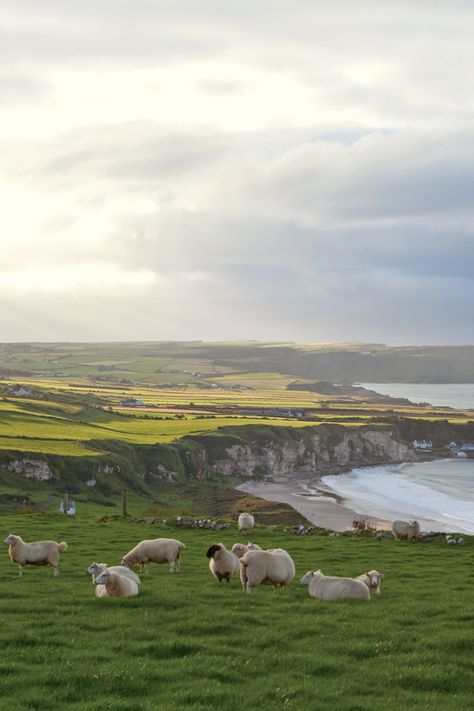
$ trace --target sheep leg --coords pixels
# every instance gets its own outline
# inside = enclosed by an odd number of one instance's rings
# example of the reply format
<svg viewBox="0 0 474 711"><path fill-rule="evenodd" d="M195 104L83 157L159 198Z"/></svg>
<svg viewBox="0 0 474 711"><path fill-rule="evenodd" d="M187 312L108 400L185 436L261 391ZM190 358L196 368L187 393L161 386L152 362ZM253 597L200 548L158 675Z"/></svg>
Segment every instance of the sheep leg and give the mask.
<svg viewBox="0 0 474 711"><path fill-rule="evenodd" d="M54 567L53 570L53 574L55 577L59 575L59 569L58 567Z"/></svg>
<svg viewBox="0 0 474 711"><path fill-rule="evenodd" d="M19 566L19 576L21 577L23 574L23 568L20 564Z"/></svg>

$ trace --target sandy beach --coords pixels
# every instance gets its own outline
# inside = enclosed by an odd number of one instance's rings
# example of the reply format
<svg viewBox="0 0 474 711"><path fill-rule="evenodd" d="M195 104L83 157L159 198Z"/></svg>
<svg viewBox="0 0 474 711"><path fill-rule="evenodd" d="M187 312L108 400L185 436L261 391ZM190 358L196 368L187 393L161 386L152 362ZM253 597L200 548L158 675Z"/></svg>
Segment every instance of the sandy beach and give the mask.
<svg viewBox="0 0 474 711"><path fill-rule="evenodd" d="M315 483L310 486L303 483L287 480L275 482L266 482L248 481L236 488L257 497L277 502L289 504L312 523L319 526L337 531L343 531L351 528L354 518L360 518L357 512L345 506L334 492L320 483ZM389 521L369 516L363 516L381 528L389 527Z"/></svg>

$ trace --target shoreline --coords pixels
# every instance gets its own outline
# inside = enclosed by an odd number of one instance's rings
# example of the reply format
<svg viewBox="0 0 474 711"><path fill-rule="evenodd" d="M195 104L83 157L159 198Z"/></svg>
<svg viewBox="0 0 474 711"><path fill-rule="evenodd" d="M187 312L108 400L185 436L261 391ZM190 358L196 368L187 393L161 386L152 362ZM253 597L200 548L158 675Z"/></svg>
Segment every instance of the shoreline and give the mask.
<svg viewBox="0 0 474 711"><path fill-rule="evenodd" d="M348 500L333 490L318 477L311 480L295 480L290 476L277 478L273 481L261 481L249 480L239 485L236 489L266 500L288 504L314 525L340 532L351 529L354 519L365 519L378 529L390 529L392 521L398 519L407 520L415 517L419 520L422 530L442 533L457 531L456 526L449 526L435 519L410 516L405 512L389 511L391 513L374 510L370 513L358 512L357 501ZM340 473L347 473L359 467L351 467ZM393 465L405 464L398 462Z"/></svg>
<svg viewBox="0 0 474 711"><path fill-rule="evenodd" d="M289 505L314 525L340 532L352 528L352 524L355 518L361 517L377 524L377 528L389 528L391 523L387 520L376 516L365 516L342 503L343 499L318 480L310 485L302 482L293 482L289 479L284 481L264 482L250 480L239 485L236 489L260 498Z"/></svg>

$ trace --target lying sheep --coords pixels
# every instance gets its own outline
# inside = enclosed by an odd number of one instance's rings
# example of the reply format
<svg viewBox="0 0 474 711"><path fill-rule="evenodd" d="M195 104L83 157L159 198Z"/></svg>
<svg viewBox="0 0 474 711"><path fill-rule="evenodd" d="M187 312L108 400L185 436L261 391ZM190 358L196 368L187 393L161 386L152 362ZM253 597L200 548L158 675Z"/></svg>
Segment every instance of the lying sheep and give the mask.
<svg viewBox="0 0 474 711"><path fill-rule="evenodd" d="M259 546L250 542L246 545L241 543L237 543L232 546L232 552L240 558L249 550L261 550L260 546Z"/></svg>
<svg viewBox="0 0 474 711"><path fill-rule="evenodd" d="M396 540L400 540L405 539L412 540L416 539L420 537L420 526L417 520L408 522L397 520L392 523L392 532Z"/></svg>
<svg viewBox="0 0 474 711"><path fill-rule="evenodd" d="M207 558L209 558L209 568L213 576L221 582L225 580L229 583L232 576L236 573L239 568L239 558L236 554L229 550L221 543L210 546L206 554Z"/></svg>
<svg viewBox="0 0 474 711"><path fill-rule="evenodd" d="M309 585L309 593L312 597L324 600L335 600L340 599L355 598L367 600L371 598L368 586L362 581L344 577L326 576L320 570L314 571L309 570L299 582L303 585Z"/></svg>
<svg viewBox="0 0 474 711"><path fill-rule="evenodd" d="M64 542L58 543L54 541L43 541L27 543L19 536L11 534L4 540L5 544L9 545L9 555L12 562L18 564L19 568L19 575L23 575L23 567L26 565L51 565L55 576L59 575L59 567L60 553L67 550L67 544Z"/></svg>
<svg viewBox="0 0 474 711"><path fill-rule="evenodd" d="M108 566L104 563L98 563L94 562L87 568L87 573L92 576L92 580L95 584L95 579L103 572L107 569L108 570L122 575L129 578L135 582L139 585L140 581L139 577L131 570L125 566L120 565L116 566Z"/></svg>
<svg viewBox="0 0 474 711"><path fill-rule="evenodd" d="M149 562L153 562L158 564L169 563L170 567L170 572L179 572L181 552L186 546L179 541L174 539L160 538L142 541L124 556L121 562L124 566L130 568L134 565L140 565L140 572L143 572Z"/></svg>
<svg viewBox="0 0 474 711"><path fill-rule="evenodd" d="M250 593L251 588L263 584L272 585L275 590L288 584L295 577L295 568L293 560L285 550L281 549L274 549L270 551L254 550L249 550L240 560L240 576L244 592Z"/></svg>
<svg viewBox="0 0 474 711"><path fill-rule="evenodd" d="M381 580L384 576L376 570L371 570L361 575L356 577L355 579L364 583L368 588L371 595L376 594L380 594L380 586Z"/></svg>
<svg viewBox="0 0 474 711"><path fill-rule="evenodd" d="M110 569L106 569L95 578L96 588L96 597L129 597L136 596L139 591L138 585L135 581L128 577L115 572Z"/></svg>
<svg viewBox="0 0 474 711"><path fill-rule="evenodd" d="M255 520L253 515L248 513L241 513L238 518L238 524L239 532L242 534L252 529L255 524Z"/></svg>

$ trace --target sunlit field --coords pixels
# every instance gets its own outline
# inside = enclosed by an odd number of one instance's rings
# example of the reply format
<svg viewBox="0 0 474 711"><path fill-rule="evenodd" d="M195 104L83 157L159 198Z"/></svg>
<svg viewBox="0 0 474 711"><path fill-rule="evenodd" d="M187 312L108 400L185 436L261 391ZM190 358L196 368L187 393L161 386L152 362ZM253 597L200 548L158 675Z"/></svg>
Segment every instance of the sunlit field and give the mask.
<svg viewBox="0 0 474 711"><path fill-rule="evenodd" d="M69 549L62 557L60 578L53 578L50 568L27 568L22 579L8 558L6 545L0 558L1 624L0 693L3 707L16 711L27 709L148 710L271 709L362 711L429 709L437 711L471 709L474 690L472 663L472 542L454 548L441 543L399 543L361 538L294 537L279 531L257 529L251 538L265 547L284 546L295 559L298 579L277 593L265 586L245 596L238 580L219 585L209 574L205 553L209 545L220 540L229 546L239 538L235 529L218 533L158 527L119 520L103 523L90 518L71 520L58 515L2 516L3 537L13 530L28 540L47 538L68 541ZM94 588L84 569L94 560L117 564L124 553L142 538L163 536L180 538L185 544L181 575L169 575L166 566L153 566L143 578L140 595L133 599L95 599ZM369 602L359 601L320 602L312 599L297 581L309 568L320 568L328 574L357 575L372 567L385 573L381 594Z"/></svg>

